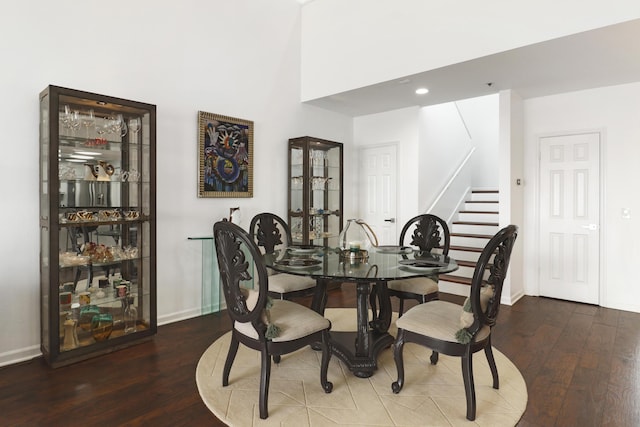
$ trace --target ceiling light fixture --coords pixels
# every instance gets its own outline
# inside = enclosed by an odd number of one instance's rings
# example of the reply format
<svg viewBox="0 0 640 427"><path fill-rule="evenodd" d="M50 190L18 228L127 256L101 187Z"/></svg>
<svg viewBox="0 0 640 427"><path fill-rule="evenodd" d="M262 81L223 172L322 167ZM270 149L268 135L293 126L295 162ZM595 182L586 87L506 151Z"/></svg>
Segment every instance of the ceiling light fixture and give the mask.
<svg viewBox="0 0 640 427"><path fill-rule="evenodd" d="M426 88L419 88L414 92L418 95L421 95L426 94L430 91Z"/></svg>

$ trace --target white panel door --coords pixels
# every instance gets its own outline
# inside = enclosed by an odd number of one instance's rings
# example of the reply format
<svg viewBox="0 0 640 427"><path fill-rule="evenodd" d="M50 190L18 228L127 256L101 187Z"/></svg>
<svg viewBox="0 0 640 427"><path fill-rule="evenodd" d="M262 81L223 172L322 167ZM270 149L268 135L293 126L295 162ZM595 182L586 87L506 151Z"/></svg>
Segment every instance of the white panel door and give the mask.
<svg viewBox="0 0 640 427"><path fill-rule="evenodd" d="M398 239L396 217L397 192L396 183L396 145L386 145L360 149L360 179L359 194L360 218L369 224L376 234L380 245L397 245Z"/></svg>
<svg viewBox="0 0 640 427"><path fill-rule="evenodd" d="M539 288L540 295L556 298L593 304L599 304L600 202L600 133L585 133L583 134L544 137L540 139L540 252L539 256L540 264Z"/></svg>

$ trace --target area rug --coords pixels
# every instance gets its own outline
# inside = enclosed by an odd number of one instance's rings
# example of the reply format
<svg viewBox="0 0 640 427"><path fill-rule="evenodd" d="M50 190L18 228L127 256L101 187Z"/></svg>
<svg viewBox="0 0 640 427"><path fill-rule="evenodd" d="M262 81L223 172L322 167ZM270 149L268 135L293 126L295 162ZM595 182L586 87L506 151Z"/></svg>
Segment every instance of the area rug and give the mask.
<svg viewBox="0 0 640 427"><path fill-rule="evenodd" d="M404 349L405 371L405 384L400 394L393 394L390 384L398 378L391 349L383 350L378 359L378 370L369 378L356 378L336 356L331 358L328 377L334 386L331 394L325 394L321 388L319 376L320 352L306 348L282 357L280 364L272 364L268 409L269 417L265 420L260 420L258 405L260 364L259 353L241 345L230 373L229 385L222 388L222 372L230 340L229 332L212 344L201 357L196 370L196 381L200 395L206 405L218 419L233 427L262 426L320 427L341 425L346 426L514 426L521 417L526 407L528 395L523 377L510 360L494 348L494 354L500 378L500 390L493 389L490 371L483 352L474 354L474 373L477 401L477 414L475 422L466 421L466 406L460 359L441 355L436 366L429 364L430 350L411 343L406 344ZM353 330L356 323L356 309L327 309L325 314L332 322L332 330ZM395 336L395 325L389 331Z"/></svg>

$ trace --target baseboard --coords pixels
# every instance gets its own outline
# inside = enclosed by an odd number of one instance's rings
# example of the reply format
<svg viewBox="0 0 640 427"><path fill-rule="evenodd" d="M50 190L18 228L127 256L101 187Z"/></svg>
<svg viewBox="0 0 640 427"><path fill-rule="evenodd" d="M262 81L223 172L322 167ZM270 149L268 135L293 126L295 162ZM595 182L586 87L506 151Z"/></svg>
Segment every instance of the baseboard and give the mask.
<svg viewBox="0 0 640 427"><path fill-rule="evenodd" d="M501 298L501 304L506 305L512 306L513 305L518 301L525 296L524 290L510 296L503 294Z"/></svg>
<svg viewBox="0 0 640 427"><path fill-rule="evenodd" d="M203 308L192 308L184 311L172 313L158 317L158 324L159 326L193 318L200 316L204 313Z"/></svg>
<svg viewBox="0 0 640 427"><path fill-rule="evenodd" d="M0 367L19 363L27 361L42 356L42 353L40 349L40 345L37 345L14 350L0 354Z"/></svg>

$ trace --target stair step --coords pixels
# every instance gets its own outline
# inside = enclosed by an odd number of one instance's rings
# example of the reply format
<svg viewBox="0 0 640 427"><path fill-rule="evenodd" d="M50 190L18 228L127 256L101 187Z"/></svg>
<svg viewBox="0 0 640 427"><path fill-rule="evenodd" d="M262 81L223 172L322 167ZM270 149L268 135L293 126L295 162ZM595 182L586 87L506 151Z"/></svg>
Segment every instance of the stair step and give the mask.
<svg viewBox="0 0 640 427"><path fill-rule="evenodd" d="M499 224L496 222L462 221L454 221L451 226L450 229L452 233L463 233L480 234L484 234L495 235L499 230Z"/></svg>
<svg viewBox="0 0 640 427"><path fill-rule="evenodd" d="M469 286L471 285L471 278L464 277L455 275L443 274L439 275L439 281L444 281L461 284Z"/></svg>
<svg viewBox="0 0 640 427"><path fill-rule="evenodd" d="M457 261L467 261L475 263L478 259L481 252L482 248L476 247L471 247L452 245L454 246L450 246L449 256L453 258Z"/></svg>
<svg viewBox="0 0 640 427"><path fill-rule="evenodd" d="M451 223L455 225L457 224L462 225L469 225L488 226L493 226L498 227L500 223L496 222L491 222L471 221L455 221Z"/></svg>
<svg viewBox="0 0 640 427"><path fill-rule="evenodd" d="M470 211L480 211L484 212L485 211L494 212L499 211L499 205L498 201L466 201L464 204L464 209Z"/></svg>
<svg viewBox="0 0 640 427"><path fill-rule="evenodd" d="M452 234L450 244L455 246L470 247L484 248L492 236L486 235L456 235Z"/></svg>
<svg viewBox="0 0 640 427"><path fill-rule="evenodd" d="M451 238L452 237L460 237L473 238L486 239L490 239L494 236L492 235L483 234L471 233L450 233Z"/></svg>
<svg viewBox="0 0 640 427"><path fill-rule="evenodd" d="M460 210L459 213L481 214L499 214L499 211L485 210Z"/></svg>
<svg viewBox="0 0 640 427"><path fill-rule="evenodd" d="M458 221L473 222L497 222L499 212L489 211L470 211L464 210L458 212Z"/></svg>
<svg viewBox="0 0 640 427"><path fill-rule="evenodd" d="M461 267L471 267L475 268L476 264L476 262L465 260L456 260L456 263Z"/></svg>
<svg viewBox="0 0 640 427"><path fill-rule="evenodd" d="M466 246L450 245L450 251L455 250L459 251L474 252L481 253L483 248L472 247Z"/></svg>
<svg viewBox="0 0 640 427"><path fill-rule="evenodd" d="M472 190L471 195L471 201L497 201L499 198L499 192L496 190Z"/></svg>

